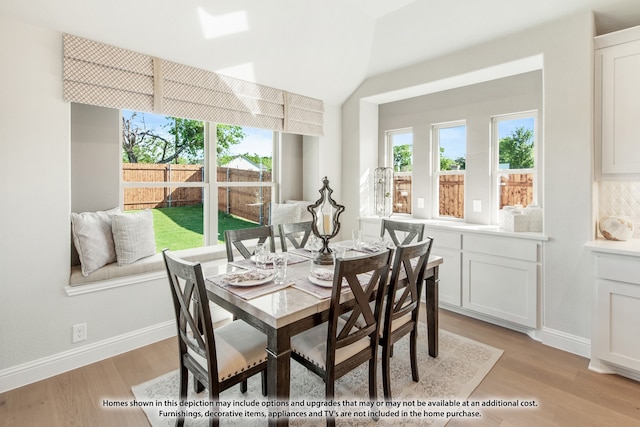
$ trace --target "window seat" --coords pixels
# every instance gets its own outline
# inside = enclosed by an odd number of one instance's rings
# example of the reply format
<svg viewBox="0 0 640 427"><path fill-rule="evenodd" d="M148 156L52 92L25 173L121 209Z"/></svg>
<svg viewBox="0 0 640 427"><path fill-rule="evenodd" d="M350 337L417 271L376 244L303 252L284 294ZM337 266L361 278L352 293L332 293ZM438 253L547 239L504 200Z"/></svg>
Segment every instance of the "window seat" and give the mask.
<svg viewBox="0 0 640 427"><path fill-rule="evenodd" d="M152 256L140 259L130 264L120 266L116 263L112 263L104 266L86 276L82 275L80 265L71 266L71 272L68 288L77 288L86 285L94 285L99 284L101 289L108 287L119 286L136 282L143 278L147 279L161 277L165 272L165 268L162 253L157 253ZM179 257L189 261L198 262L207 262L222 259L226 259L226 251L224 245L216 245L212 246L200 247L176 251L175 254ZM67 294L84 293L86 292L76 292L68 289Z"/></svg>

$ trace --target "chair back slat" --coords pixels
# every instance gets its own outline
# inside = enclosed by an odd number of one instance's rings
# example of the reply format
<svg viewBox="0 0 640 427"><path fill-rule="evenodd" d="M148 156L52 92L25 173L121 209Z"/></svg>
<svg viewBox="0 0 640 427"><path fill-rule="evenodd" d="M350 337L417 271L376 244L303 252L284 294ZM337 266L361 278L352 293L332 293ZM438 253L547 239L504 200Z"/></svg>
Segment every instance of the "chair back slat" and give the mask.
<svg viewBox="0 0 640 427"><path fill-rule="evenodd" d="M410 313L414 316L413 321L417 321L422 284L432 245L433 239L429 237L423 241L409 245L401 245L396 248L391 277L387 293L387 300L385 318L385 323L382 327L384 332L390 331L393 320L400 318Z"/></svg>
<svg viewBox="0 0 640 427"><path fill-rule="evenodd" d="M332 360L335 355L335 350L346 346L368 336L372 339L371 344L377 346L377 340L381 310L380 306L386 289L387 277L390 261L390 251L386 251L379 254L347 259L337 258L334 273L334 278L329 316L329 327L327 351L327 361ZM348 286L354 297L353 304L346 306L340 306L340 300L344 286ZM346 322L342 328L338 328L338 319L342 317ZM354 327L358 319L364 319L364 325L361 320L358 328ZM370 302L375 298L376 304L372 310Z"/></svg>
<svg viewBox="0 0 640 427"><path fill-rule="evenodd" d="M278 224L282 251L287 252L288 241L297 249L302 248L306 245L312 230L312 221L296 223L282 224Z"/></svg>
<svg viewBox="0 0 640 427"><path fill-rule="evenodd" d="M218 378L217 364L212 362L216 360L216 350L210 311L202 269L200 263L192 263L177 259L165 249L163 255L169 279L175 314L177 321L177 329L181 359L188 356L188 348L206 359L211 378Z"/></svg>
<svg viewBox="0 0 640 427"><path fill-rule="evenodd" d="M401 245L407 245L418 241L422 241L423 239L425 224L413 223L389 220L387 219L382 219L381 230L380 236L385 238L385 234L388 234L396 246ZM404 237L400 240L399 233L403 233Z"/></svg>
<svg viewBox="0 0 640 427"><path fill-rule="evenodd" d="M227 259L230 262L234 261L234 248L238 250L244 259L249 259L254 253L254 251L250 251L245 245L246 241L257 239L258 244L259 243L269 242L270 252L275 252L275 246L273 228L271 225L265 226L233 230L225 230L225 243Z"/></svg>

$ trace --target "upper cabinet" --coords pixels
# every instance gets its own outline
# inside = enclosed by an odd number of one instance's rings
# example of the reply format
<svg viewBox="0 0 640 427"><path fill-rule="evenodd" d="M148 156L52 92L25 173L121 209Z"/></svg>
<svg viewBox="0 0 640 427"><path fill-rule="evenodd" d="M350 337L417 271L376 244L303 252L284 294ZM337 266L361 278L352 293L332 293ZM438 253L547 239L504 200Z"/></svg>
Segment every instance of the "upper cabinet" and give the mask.
<svg viewBox="0 0 640 427"><path fill-rule="evenodd" d="M596 154L601 160L596 162L596 176L603 180L638 180L640 176L640 26L596 37L594 41L595 53L595 132Z"/></svg>

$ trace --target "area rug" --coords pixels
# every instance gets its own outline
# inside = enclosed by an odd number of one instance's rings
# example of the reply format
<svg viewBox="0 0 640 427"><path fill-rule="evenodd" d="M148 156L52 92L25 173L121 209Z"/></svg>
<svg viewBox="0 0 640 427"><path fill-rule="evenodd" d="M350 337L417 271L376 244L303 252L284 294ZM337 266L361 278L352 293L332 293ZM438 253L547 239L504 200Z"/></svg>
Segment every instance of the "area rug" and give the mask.
<svg viewBox="0 0 640 427"><path fill-rule="evenodd" d="M378 389L379 402L372 408L368 408L368 364L363 365L338 380L336 384L336 397L328 405L324 398L324 382L295 361L291 362L291 390L292 404L286 410L298 416L289 416L289 425L294 426L314 427L326 425L323 411L335 411L338 426L444 426L451 417L481 417L477 407L471 407L473 403L466 400L492 368L502 354L500 350L443 330L440 331L438 357L434 359L428 355L425 324L420 324L418 354L420 382L412 382L408 352L409 341L407 336L395 344L391 367L393 405L387 405L383 400L381 371L378 376ZM176 420L171 415L178 410L178 372L174 371L132 388L137 406L142 407L153 427L173 426ZM217 409L225 414L221 418L221 426L265 426L269 404L278 405L261 395L261 382L259 374L250 379L247 393L241 394L238 386L221 393L221 401L226 405ZM183 409L192 417L187 417L185 426L207 426L206 412L215 410L206 399L206 393L194 394L190 375L188 403L192 407ZM371 410L378 417L376 422L371 417Z"/></svg>

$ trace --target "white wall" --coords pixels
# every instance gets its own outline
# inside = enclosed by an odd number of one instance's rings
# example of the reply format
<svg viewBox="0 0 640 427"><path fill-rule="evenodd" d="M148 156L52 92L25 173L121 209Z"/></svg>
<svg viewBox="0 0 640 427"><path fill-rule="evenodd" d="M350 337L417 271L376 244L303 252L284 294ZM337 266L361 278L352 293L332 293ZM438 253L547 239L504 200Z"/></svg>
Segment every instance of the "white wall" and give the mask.
<svg viewBox="0 0 640 427"><path fill-rule="evenodd" d="M115 109L72 103L71 108L71 164L70 168L71 176L71 212L78 212L104 210L118 206L120 198L119 181L121 172L119 159L121 154L120 145L119 121L120 117L119 111Z"/></svg>
<svg viewBox="0 0 640 427"><path fill-rule="evenodd" d="M70 105L62 98L62 34L0 18L0 64L3 70L0 82L0 141L4 162L0 171L2 208L0 212L0 263L2 297L0 301L0 391L15 386L15 380L24 382L33 366L48 364L37 375L51 375L58 369L76 367L68 359L97 343L102 343L174 320L167 281L160 280L72 297L66 295L64 288L68 283L70 271ZM72 324L87 322L88 339L84 343L71 344Z"/></svg>
<svg viewBox="0 0 640 427"><path fill-rule="evenodd" d="M544 159L545 228L550 240L544 246L544 287L541 293L543 338L544 342L571 350L572 345L588 344L590 333L590 307L593 282L588 258L581 246L593 237L591 190L592 186L592 142L593 58L592 43L594 32L592 13L581 13L549 24L486 43L473 48L374 77L365 81L343 105L343 156L371 152L376 152L375 158L363 157L357 168L351 164L343 166L344 198L348 200L365 200L371 188L363 188L362 181L368 171L377 166L377 141L371 141L369 133L377 124L372 109L378 110L371 99L390 92L434 82L524 58L542 54L544 59L543 81L544 125ZM352 210L345 222L346 227L355 227L357 222Z"/></svg>

